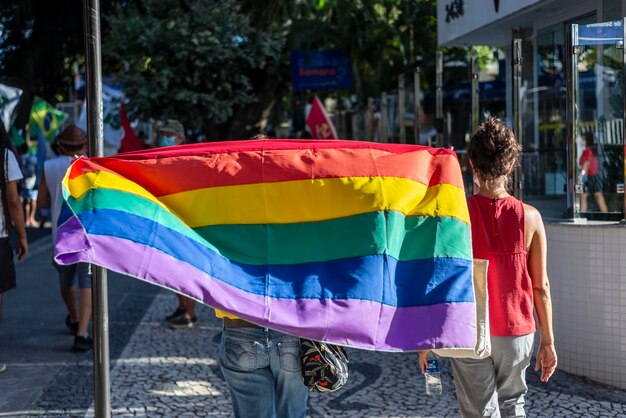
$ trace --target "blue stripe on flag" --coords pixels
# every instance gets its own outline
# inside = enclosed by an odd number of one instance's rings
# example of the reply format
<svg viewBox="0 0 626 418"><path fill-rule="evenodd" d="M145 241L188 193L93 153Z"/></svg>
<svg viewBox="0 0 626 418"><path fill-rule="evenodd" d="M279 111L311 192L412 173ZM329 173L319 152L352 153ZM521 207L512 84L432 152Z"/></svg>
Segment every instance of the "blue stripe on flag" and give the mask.
<svg viewBox="0 0 626 418"><path fill-rule="evenodd" d="M471 260L455 258L440 258L424 260L401 261L384 254L342 259L333 261L283 265L248 265L230 261L202 244L160 224L149 219L121 211L105 209L79 213L78 217L88 234L112 236L129 240L138 244L155 248L203 271L215 278L247 292L276 298L305 299L353 299L366 300L398 307L422 306L451 302L473 302L471 270ZM106 219L108 222L99 222L95 219Z"/></svg>

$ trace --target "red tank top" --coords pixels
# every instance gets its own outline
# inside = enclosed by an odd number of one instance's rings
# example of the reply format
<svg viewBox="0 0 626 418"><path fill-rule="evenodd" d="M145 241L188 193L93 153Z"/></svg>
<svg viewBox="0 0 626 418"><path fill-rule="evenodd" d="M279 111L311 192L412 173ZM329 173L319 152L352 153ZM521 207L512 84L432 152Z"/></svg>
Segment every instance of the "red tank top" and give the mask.
<svg viewBox="0 0 626 418"><path fill-rule="evenodd" d="M535 331L533 295L532 283L527 268L527 253L525 243L524 208L522 202L512 196L498 199L477 195L467 198L471 223L473 253L474 257L488 260L488 285L490 332L492 336L516 336L529 334Z"/></svg>

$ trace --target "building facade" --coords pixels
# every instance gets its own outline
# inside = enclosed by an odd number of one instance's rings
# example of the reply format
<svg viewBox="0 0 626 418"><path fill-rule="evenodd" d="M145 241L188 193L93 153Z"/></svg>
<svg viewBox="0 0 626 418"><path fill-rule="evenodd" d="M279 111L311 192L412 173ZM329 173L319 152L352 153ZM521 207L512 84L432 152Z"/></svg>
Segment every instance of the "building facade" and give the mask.
<svg viewBox="0 0 626 418"><path fill-rule="evenodd" d="M506 120L515 126L523 151L520 193L524 201L537 207L545 218L548 238L548 267L553 289L555 330L561 370L626 389L626 304L626 227L623 222L625 209L624 184L626 173L624 158L624 19L626 13L626 0L438 0L438 36L440 46L461 46L486 45L503 48L506 52ZM479 120L491 112L487 105L479 101Z"/></svg>

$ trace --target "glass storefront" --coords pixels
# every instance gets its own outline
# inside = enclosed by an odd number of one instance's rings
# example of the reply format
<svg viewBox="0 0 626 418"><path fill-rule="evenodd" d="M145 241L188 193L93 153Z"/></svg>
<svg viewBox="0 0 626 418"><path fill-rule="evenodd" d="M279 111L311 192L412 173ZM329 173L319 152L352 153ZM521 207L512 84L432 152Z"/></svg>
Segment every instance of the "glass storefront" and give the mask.
<svg viewBox="0 0 626 418"><path fill-rule="evenodd" d="M540 209L545 216L560 217L566 209L567 159L566 128L565 66L564 51L565 25L561 24L538 32L536 40L536 54L534 60L529 59L526 67L532 67L532 77L526 77L525 81L529 87L525 92L526 104L523 115L524 127L523 145L524 183L524 199L530 201Z"/></svg>
<svg viewBox="0 0 626 418"><path fill-rule="evenodd" d="M533 59L528 60L532 70L532 78L527 76L526 82L529 87L525 92L526 104L523 115L524 125L523 151L524 185L524 199L537 207L545 217L561 218L567 215L567 198L568 166L566 117L567 113L566 94L566 74L565 40L567 23L564 22L538 31L536 38L536 51ZM582 23L595 21L593 15L577 20Z"/></svg>
<svg viewBox="0 0 626 418"><path fill-rule="evenodd" d="M538 208L545 218L579 218L614 221L623 219L626 206L624 187L626 172L624 161L624 59L622 18L623 2L619 0L587 0L578 3L572 11L567 0L535 1L535 11L521 12L514 25L503 23L499 29L514 39L515 51L522 50L521 65L513 68L513 47L508 44L506 63L494 81L480 83L480 101L477 114L481 122L489 113L501 116L519 132L523 149L521 173L523 180L522 199ZM464 157L471 117L469 79L464 85L444 86L444 112L449 129L445 143L454 146L462 160L466 180L471 180L471 173ZM581 28L589 33L599 28L614 28L593 42L582 40L572 45L571 28ZM538 13L544 7L554 9L547 19L529 19L529 13ZM475 32L476 40L484 40L486 35ZM511 91L520 85L519 96ZM485 32L497 32L491 27L485 27ZM452 73L452 69L447 67L443 73ZM468 40L459 36L465 45ZM465 187L469 194L472 187Z"/></svg>
<svg viewBox="0 0 626 418"><path fill-rule="evenodd" d="M596 15L592 14L540 30L536 35L534 60L525 60L523 114L523 145L524 199L538 208L545 217L578 217L601 220L618 220L623 218L624 198L623 190L624 176L623 105L623 48L614 40L608 40L603 44L579 46L576 69L577 81L575 85L577 102L577 119L575 139L572 150L575 155L568 154L568 146L566 78L566 65L573 56L567 56L566 46L567 26L573 24L583 28L599 26ZM572 165L576 170L576 177L570 181Z"/></svg>
<svg viewBox="0 0 626 418"><path fill-rule="evenodd" d="M622 219L624 203L624 156L623 125L624 121L623 34L622 20L599 23L574 25L572 29L575 47L573 58L576 62L574 84L578 112L575 119L576 153L572 158L576 163L574 201L575 216L588 219L611 220Z"/></svg>

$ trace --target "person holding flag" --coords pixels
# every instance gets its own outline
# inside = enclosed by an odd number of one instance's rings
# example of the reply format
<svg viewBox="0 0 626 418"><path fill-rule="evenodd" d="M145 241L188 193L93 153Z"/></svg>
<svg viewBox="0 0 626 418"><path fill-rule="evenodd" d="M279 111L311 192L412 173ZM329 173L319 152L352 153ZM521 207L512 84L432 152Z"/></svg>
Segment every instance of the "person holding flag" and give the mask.
<svg viewBox="0 0 626 418"><path fill-rule="evenodd" d="M550 285L546 267L547 241L543 221L538 210L510 195L507 189L508 178L518 161L521 149L512 131L504 122L492 116L480 125L470 140L468 154L471 167L477 179L478 192L467 199L471 224L473 254L475 258L488 260L488 287L489 329L492 349L490 357L479 359L451 358L458 404L463 417L525 417L525 397L527 393L526 370L530 365L534 345L535 331L539 330L535 367L535 371L541 371L540 380L547 383L555 371L558 362L554 339ZM419 365L424 373L427 367L427 351L419 351Z"/></svg>
<svg viewBox="0 0 626 418"><path fill-rule="evenodd" d="M241 418L272 417L277 418L305 418L307 409L308 389L302 381L302 366L299 361L301 348L299 337L258 325L216 308L215 315L223 320L223 329L220 342L218 360L222 373L230 391L234 417ZM268 140L268 136L260 134L251 138L257 140Z"/></svg>

